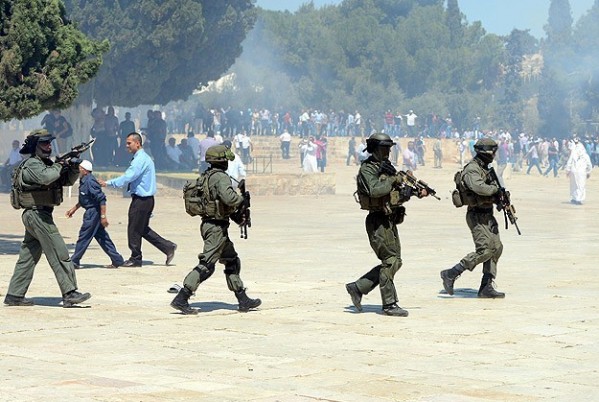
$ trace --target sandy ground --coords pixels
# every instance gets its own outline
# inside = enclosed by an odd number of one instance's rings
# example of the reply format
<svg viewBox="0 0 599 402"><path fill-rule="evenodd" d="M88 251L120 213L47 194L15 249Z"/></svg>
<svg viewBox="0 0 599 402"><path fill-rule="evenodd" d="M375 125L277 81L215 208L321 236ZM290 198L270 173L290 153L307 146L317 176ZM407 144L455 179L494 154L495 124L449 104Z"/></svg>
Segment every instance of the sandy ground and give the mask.
<svg viewBox="0 0 599 402"><path fill-rule="evenodd" d="M143 268L111 270L100 268L110 261L93 242L77 272L80 289L93 293L87 308L60 309L60 292L47 262L42 258L28 294L38 304L33 307L0 307L0 401L401 401L525 401L546 400L593 401L599 399L599 322L598 293L599 189L596 170L588 185L587 202L582 207L569 204L568 180L515 174L506 182L517 208L522 237L511 227L504 231L503 216L499 215L504 250L496 286L508 295L505 300L480 300L476 298L482 268L463 275L456 284L456 296L444 295L438 271L452 266L473 247L464 219L465 209L454 209L449 197L456 165L447 164L444 169L423 168L415 173L437 190L442 199L412 199L407 205L408 216L400 228L404 266L395 277L401 306L411 311L408 319L382 316L378 291L364 297L364 313L355 313L343 284L356 279L378 262L369 246L364 228L364 214L352 198L357 167L333 166L328 170L336 175L337 195L315 197L253 197L253 224L247 240L239 239L236 226L231 229L242 263L242 275L250 296L262 298L262 307L250 313L237 313L235 299L226 286L221 266L200 288L191 302L202 311L198 316L182 316L168 306L173 296L165 291L174 283L179 283L195 264L202 244L198 231L199 220L186 215L180 198L159 196L151 225L156 231L179 245L173 267L164 267L165 256L145 242ZM10 208L7 195L3 194L0 212L0 280L4 297L23 235L20 213ZM129 200L111 194L108 207L109 231L122 254L127 258L126 215ZM68 200L55 211L56 221L71 250L74 246L83 212L68 220L62 215L76 200Z"/></svg>

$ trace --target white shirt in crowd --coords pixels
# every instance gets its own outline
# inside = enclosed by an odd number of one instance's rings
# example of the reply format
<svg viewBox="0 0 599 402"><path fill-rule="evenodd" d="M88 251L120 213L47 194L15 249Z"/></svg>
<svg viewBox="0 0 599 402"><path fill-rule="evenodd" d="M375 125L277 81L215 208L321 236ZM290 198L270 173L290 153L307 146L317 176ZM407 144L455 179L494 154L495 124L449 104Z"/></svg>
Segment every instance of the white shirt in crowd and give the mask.
<svg viewBox="0 0 599 402"><path fill-rule="evenodd" d="M234 153L235 155L235 159L228 162L228 167L226 173L232 178L231 182L233 187L236 188L239 181L246 177L246 170L241 158L238 154Z"/></svg>

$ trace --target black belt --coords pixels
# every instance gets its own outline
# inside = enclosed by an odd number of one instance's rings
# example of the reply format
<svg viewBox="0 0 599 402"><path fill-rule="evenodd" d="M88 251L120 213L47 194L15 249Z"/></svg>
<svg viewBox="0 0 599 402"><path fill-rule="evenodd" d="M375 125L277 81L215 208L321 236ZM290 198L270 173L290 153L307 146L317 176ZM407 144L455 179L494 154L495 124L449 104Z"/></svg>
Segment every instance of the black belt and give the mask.
<svg viewBox="0 0 599 402"><path fill-rule="evenodd" d="M493 208L491 207L487 208L477 207L471 207L469 210L473 212L480 213L491 213L493 212Z"/></svg>
<svg viewBox="0 0 599 402"><path fill-rule="evenodd" d="M141 196L134 194L132 194L132 198L141 199L146 199L153 198L153 196Z"/></svg>
<svg viewBox="0 0 599 402"><path fill-rule="evenodd" d="M53 212L54 207L52 206L33 206L25 209L35 210L39 210L44 211Z"/></svg>

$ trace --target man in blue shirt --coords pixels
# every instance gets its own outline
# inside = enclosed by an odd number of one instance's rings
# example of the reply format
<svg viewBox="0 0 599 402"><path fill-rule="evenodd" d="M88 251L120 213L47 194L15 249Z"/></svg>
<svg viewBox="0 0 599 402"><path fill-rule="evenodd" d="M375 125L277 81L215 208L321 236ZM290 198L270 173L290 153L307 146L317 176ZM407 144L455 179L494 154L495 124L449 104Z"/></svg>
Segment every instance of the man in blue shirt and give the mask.
<svg viewBox="0 0 599 402"><path fill-rule="evenodd" d="M163 238L149 227L149 221L154 208L154 196L156 192L156 179L154 162L142 147L142 136L135 132L127 135L126 144L128 152L134 154L133 158L124 175L107 181L98 180L102 186L110 186L116 188L121 188L127 185L132 198L128 213L128 245L131 252L130 258L124 262L123 267L140 267L142 263L141 240L143 238L167 255L165 265L169 265L174 257L177 246L176 244Z"/></svg>
<svg viewBox="0 0 599 402"><path fill-rule="evenodd" d="M95 238L103 250L111 258L111 264L105 268L117 268L123 264L124 260L121 254L117 250L108 233L105 228L108 226L108 222L106 212L106 197L102 190L100 185L92 173L93 168L90 161L84 159L79 166L80 178L78 203L64 214L70 219L81 206L85 209L82 225L79 234L74 253L70 258L76 268L80 268L80 261L92 240Z"/></svg>

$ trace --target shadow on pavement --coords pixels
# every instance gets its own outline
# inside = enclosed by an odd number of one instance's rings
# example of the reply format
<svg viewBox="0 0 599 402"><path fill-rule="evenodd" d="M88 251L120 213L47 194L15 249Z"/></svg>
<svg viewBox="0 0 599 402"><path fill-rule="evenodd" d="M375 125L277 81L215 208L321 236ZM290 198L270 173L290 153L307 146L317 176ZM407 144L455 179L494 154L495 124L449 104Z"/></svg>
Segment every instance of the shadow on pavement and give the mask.
<svg viewBox="0 0 599 402"><path fill-rule="evenodd" d="M478 291L477 289L469 288L455 288L454 291L454 295L452 296L449 295L443 290L439 292L439 297L444 298L478 298Z"/></svg>
<svg viewBox="0 0 599 402"><path fill-rule="evenodd" d="M24 236L20 235L0 234L0 254L11 255L19 255L20 247Z"/></svg>

